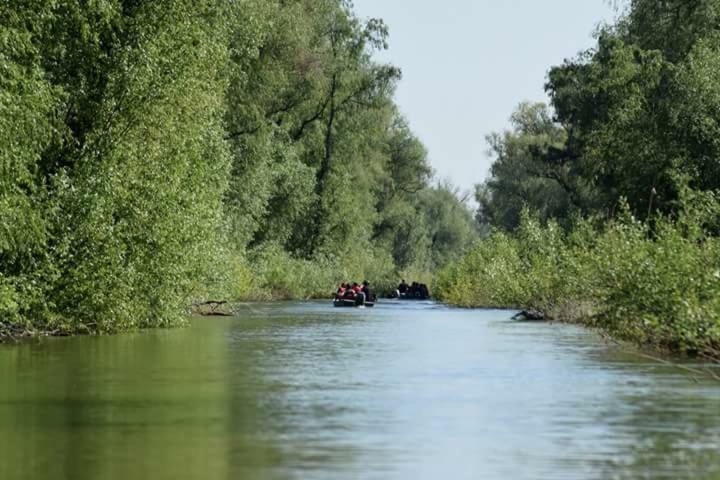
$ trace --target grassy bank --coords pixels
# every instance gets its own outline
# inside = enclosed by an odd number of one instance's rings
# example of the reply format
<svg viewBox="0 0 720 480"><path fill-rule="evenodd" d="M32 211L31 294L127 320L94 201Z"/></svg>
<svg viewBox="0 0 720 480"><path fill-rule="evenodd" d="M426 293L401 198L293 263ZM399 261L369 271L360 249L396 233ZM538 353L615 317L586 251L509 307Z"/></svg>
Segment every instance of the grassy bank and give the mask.
<svg viewBox="0 0 720 480"><path fill-rule="evenodd" d="M413 270L398 272L394 262L388 253L380 251L359 252L353 258L337 257L322 257L311 260L294 258L281 248L270 247L251 252L243 257L236 257L227 273L228 278L219 283L230 287L214 292L200 289L200 296L204 298L213 297L244 301L260 301L322 299L330 298L340 282L360 282L368 280L375 291L379 294L393 290L402 276L429 282L432 274Z"/></svg>
<svg viewBox="0 0 720 480"><path fill-rule="evenodd" d="M39 337L54 336L109 334L158 326L167 327L183 326L187 321L187 313L231 313L234 303L250 301L272 301L318 299L330 299L339 283L369 280L373 289L380 295L393 290L401 277L431 284L433 274L417 270L399 271L390 255L380 250L363 252L352 258L339 257L320 257L311 260L295 258L281 248L274 246L268 246L239 255L224 251L217 251L218 258L213 269L214 274L209 278L200 277L190 288L192 292L189 300L177 306L177 314L172 321L160 324L151 318L142 322L117 326L112 321L94 322L64 321L60 318L51 322L33 321L34 317L18 315L0 320L0 343L11 343Z"/></svg>
<svg viewBox="0 0 720 480"><path fill-rule="evenodd" d="M449 303L467 307L515 307L539 309L552 319L582 323L601 328L617 338L676 353L719 357L720 345L720 240L706 234L708 217L717 217L717 202L710 196L694 199L694 207L686 210L681 219L655 218L651 225L637 221L629 214L598 227L593 221L579 221L569 234L551 222L544 225L524 213L520 228L513 234L495 233L479 243L460 261L445 269L439 276L435 289L440 298Z"/></svg>

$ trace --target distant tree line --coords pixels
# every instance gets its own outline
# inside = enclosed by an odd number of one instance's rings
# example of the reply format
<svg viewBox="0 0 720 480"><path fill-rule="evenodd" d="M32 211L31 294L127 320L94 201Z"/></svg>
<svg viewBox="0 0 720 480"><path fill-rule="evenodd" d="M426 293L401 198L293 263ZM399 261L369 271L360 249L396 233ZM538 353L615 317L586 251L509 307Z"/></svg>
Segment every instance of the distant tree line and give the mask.
<svg viewBox="0 0 720 480"><path fill-rule="evenodd" d="M68 331L106 331L177 323L193 297L248 293L246 285L273 290L275 280L294 274L293 283L314 283L319 291L346 275L372 274L391 278L398 270L431 271L459 255L476 237L472 216L450 186L433 186L427 153L393 103L392 94L401 72L395 67L374 62L371 52L387 47L388 30L381 20L360 21L346 0L113 0L85 1L21 0L0 3L0 319ZM323 267L322 282L312 278L315 264Z"/></svg>
<svg viewBox="0 0 720 480"><path fill-rule="evenodd" d="M615 218L620 200L625 199L633 214L642 220L656 213L667 214L678 213L679 192L687 179L691 188L701 191L715 191L720 186L720 4L717 0L632 0L625 4L626 10L617 23L599 29L597 45L579 56L551 69L546 86L551 105L521 103L512 118L512 129L488 137L495 159L490 178L477 189L481 220L504 229L517 228L524 205L540 214L543 219L556 218L568 227L573 216L599 215L605 218Z"/></svg>

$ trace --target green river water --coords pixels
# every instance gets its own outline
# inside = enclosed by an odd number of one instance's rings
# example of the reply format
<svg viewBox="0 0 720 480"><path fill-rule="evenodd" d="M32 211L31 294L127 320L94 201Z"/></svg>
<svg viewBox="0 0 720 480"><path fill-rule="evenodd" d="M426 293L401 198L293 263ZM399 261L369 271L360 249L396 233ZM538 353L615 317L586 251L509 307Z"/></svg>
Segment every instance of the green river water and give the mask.
<svg viewBox="0 0 720 480"><path fill-rule="evenodd" d="M645 359L605 342L594 333L575 326L512 322L510 311L460 310L429 303L386 302L373 309L334 310L327 302L244 305L236 318L195 318L189 328L114 336L53 339L17 346L0 346L0 479L134 480L229 479L720 479L720 383Z"/></svg>

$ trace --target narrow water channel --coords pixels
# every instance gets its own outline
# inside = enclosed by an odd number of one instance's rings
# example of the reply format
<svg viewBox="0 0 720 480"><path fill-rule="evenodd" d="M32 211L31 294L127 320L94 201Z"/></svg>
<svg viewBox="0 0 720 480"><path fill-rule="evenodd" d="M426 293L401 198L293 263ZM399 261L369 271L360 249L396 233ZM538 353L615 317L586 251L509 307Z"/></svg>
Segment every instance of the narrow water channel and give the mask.
<svg viewBox="0 0 720 480"><path fill-rule="evenodd" d="M507 311L456 310L433 303L386 303L370 310L340 310L321 302L247 305L237 318L196 318L190 328L97 338L50 339L34 345L0 346L0 479L320 479L720 479L720 383L634 356L604 342L595 333L573 326L511 322Z"/></svg>

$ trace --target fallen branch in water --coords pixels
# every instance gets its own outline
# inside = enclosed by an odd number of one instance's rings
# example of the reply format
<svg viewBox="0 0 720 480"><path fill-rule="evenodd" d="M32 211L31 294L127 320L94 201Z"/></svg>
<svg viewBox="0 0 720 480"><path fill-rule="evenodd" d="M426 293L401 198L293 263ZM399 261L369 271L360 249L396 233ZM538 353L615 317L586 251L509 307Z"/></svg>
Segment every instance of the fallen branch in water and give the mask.
<svg viewBox="0 0 720 480"><path fill-rule="evenodd" d="M200 315L207 316L232 316L235 314L231 311L229 312L223 311L219 311L218 308L225 305L229 305L227 301L221 301L209 300L211 301L197 302L192 304L192 309L193 313ZM209 311L208 311L202 307L209 307Z"/></svg>
<svg viewBox="0 0 720 480"><path fill-rule="evenodd" d="M523 310L512 317L513 320L518 321L545 321L546 317L544 313L536 310Z"/></svg>
<svg viewBox="0 0 720 480"><path fill-rule="evenodd" d="M20 339L32 336L34 332L22 325L4 321L0 321L0 343L18 343Z"/></svg>

